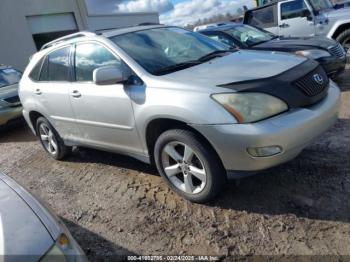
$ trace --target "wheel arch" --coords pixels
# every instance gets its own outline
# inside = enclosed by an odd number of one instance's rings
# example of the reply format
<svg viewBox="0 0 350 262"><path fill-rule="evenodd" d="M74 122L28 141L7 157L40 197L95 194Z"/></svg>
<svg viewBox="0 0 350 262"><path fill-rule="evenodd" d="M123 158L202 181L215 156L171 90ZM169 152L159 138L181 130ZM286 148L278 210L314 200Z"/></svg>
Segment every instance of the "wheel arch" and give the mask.
<svg viewBox="0 0 350 262"><path fill-rule="evenodd" d="M336 24L330 32L331 32L331 38L335 39L345 30L350 29L350 20L347 20L340 24Z"/></svg>
<svg viewBox="0 0 350 262"><path fill-rule="evenodd" d="M161 118L151 119L146 126L144 134L144 137L150 158L152 164L154 164L154 147L157 140L160 135L166 131L173 129L184 129L192 132L197 135L201 142L205 143L216 155L220 161L223 167L222 161L214 147L210 141L200 132L192 126L182 120L172 118L162 117Z"/></svg>
<svg viewBox="0 0 350 262"><path fill-rule="evenodd" d="M37 119L41 117L45 117L46 118L44 115L37 111L33 110L29 112L29 116L30 124L32 125L33 129L33 130L35 133L35 135L39 135L37 134L36 125Z"/></svg>

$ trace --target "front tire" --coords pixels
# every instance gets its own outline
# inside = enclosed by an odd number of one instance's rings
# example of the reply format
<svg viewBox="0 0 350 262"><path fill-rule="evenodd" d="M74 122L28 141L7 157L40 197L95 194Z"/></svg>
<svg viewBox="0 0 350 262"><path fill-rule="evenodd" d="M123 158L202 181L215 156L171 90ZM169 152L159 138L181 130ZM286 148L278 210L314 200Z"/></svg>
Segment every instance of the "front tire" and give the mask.
<svg viewBox="0 0 350 262"><path fill-rule="evenodd" d="M65 145L62 139L54 128L48 121L45 117L41 117L37 119L36 126L36 130L39 137L41 143L46 152L53 158L57 160L61 160L62 159L69 153L70 149L69 147L65 146Z"/></svg>
<svg viewBox="0 0 350 262"><path fill-rule="evenodd" d="M350 48L350 29L347 29L345 30L341 33L340 33L336 39L341 45L345 48L345 47Z"/></svg>
<svg viewBox="0 0 350 262"><path fill-rule="evenodd" d="M187 130L177 129L167 131L160 135L155 145L154 156L157 168L160 174L172 190L186 199L193 202L202 203L208 202L217 196L223 189L226 179L226 174L219 158L211 146L201 139L195 134Z"/></svg>

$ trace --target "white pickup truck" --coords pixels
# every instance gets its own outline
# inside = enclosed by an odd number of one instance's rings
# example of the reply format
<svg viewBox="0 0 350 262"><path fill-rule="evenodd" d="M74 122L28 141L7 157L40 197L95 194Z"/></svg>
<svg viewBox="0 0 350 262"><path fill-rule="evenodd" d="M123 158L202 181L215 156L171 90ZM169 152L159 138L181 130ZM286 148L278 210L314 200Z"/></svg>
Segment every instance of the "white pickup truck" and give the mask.
<svg viewBox="0 0 350 262"><path fill-rule="evenodd" d="M275 34L282 36L295 37L303 37L319 35L335 39L342 44L344 48L348 50L350 46L350 7L345 6L345 7L337 9L333 6L329 0L282 0L253 9L246 11L244 18L244 23L262 28Z"/></svg>

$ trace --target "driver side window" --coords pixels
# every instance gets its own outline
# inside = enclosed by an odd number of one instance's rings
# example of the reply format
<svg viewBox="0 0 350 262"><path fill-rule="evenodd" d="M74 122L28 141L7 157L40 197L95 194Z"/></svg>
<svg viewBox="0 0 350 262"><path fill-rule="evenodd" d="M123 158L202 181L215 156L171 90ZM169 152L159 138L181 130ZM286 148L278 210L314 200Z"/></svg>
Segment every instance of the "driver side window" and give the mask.
<svg viewBox="0 0 350 262"><path fill-rule="evenodd" d="M93 82L93 74L94 70L102 67L109 66L116 66L121 67L121 60L114 55L104 47L99 44L95 43L80 43L76 45L75 58L75 77L76 81L81 82Z"/></svg>
<svg viewBox="0 0 350 262"><path fill-rule="evenodd" d="M309 15L310 13L304 1L302 0L295 0L297 1L293 1L284 3L281 4L281 20L289 19L299 17L305 17Z"/></svg>

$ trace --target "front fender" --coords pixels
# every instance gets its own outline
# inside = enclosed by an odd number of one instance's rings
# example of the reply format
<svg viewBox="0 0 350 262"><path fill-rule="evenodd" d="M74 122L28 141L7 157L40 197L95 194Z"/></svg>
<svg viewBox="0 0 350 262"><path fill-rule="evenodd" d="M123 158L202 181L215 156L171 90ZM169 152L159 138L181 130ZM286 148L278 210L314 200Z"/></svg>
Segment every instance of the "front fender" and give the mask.
<svg viewBox="0 0 350 262"><path fill-rule="evenodd" d="M146 132L148 124L155 119L167 119L176 120L191 125L233 124L237 123L236 119L229 114L225 109L211 98L210 93L190 90L185 90L161 88L144 88L140 91L140 87L137 87L137 93L131 96L134 112L136 125L144 147L146 144ZM132 89L128 91L132 93Z"/></svg>
<svg viewBox="0 0 350 262"><path fill-rule="evenodd" d="M350 19L346 19L344 20L343 20L335 22L329 31L327 35L327 37L333 39L333 37L336 31L339 27L343 25L348 24L350 28Z"/></svg>

